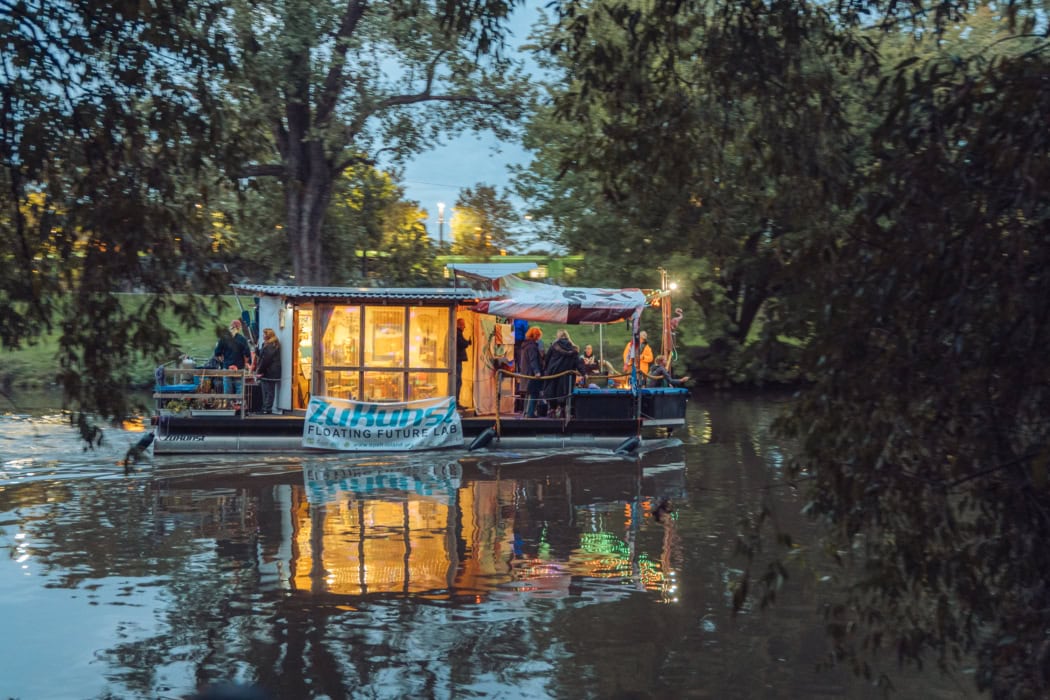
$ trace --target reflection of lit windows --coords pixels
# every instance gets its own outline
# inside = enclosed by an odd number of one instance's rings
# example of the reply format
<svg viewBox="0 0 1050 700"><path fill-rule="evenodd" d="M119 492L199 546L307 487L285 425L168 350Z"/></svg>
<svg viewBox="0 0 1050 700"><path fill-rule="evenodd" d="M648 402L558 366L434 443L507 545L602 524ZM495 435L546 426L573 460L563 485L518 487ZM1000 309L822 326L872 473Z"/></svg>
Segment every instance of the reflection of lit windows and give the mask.
<svg viewBox="0 0 1050 700"><path fill-rule="evenodd" d="M433 536L443 531L448 521L448 505L427 497L412 495L404 502L349 498L325 507L320 534L313 531L314 521L306 508L299 512L296 540L298 553L293 584L300 591L315 591L314 557L319 558L324 574L319 578L327 592L345 595L360 595L368 593L429 593L446 589L452 560L447 549L447 538Z"/></svg>

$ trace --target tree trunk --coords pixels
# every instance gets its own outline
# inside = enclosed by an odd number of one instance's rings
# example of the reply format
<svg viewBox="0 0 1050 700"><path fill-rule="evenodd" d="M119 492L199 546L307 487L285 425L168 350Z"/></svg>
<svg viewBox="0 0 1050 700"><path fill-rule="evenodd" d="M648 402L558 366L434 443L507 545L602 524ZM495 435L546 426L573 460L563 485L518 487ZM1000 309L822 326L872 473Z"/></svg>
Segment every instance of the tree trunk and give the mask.
<svg viewBox="0 0 1050 700"><path fill-rule="evenodd" d="M283 184L286 207L286 233L290 246L295 284L305 286L324 286L329 282L328 271L324 264L321 230L326 211L331 200L334 178L333 165L326 156L323 145L315 140L305 140L310 117L302 110L289 110L289 125L286 151L283 155L287 168Z"/></svg>
<svg viewBox="0 0 1050 700"><path fill-rule="evenodd" d="M333 178L325 163L318 163L306 178L289 179L284 184L287 212L286 227L292 253L292 263L296 284L306 286L323 286L329 283L329 274L324 264L321 231L324 216L331 199Z"/></svg>

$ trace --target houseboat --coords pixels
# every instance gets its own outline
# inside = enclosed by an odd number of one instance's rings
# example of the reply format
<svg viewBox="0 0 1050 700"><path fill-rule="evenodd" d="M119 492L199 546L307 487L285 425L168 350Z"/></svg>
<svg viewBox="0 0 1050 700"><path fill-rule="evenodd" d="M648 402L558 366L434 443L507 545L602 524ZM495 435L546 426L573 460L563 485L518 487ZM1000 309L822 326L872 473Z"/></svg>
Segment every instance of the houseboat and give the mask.
<svg viewBox="0 0 1050 700"><path fill-rule="evenodd" d="M686 388L644 388L644 379L635 372L574 389L560 417L524 418L514 365L513 318L535 323L580 324L632 323L636 343L641 314L664 294L663 290L566 288L502 274L480 289L460 285L444 288L350 288L239 284L233 288L238 297L252 299L243 315L250 337L259 338L264 329L273 329L279 341L282 373L272 414L261 414L257 379L249 371L209 369L191 360L160 369L155 387L154 454L241 452L391 451L402 450L561 447L631 450L647 437L665 438L685 424ZM465 361L456 361L457 322L470 343ZM232 393L223 393L223 378L235 378L240 387Z"/></svg>

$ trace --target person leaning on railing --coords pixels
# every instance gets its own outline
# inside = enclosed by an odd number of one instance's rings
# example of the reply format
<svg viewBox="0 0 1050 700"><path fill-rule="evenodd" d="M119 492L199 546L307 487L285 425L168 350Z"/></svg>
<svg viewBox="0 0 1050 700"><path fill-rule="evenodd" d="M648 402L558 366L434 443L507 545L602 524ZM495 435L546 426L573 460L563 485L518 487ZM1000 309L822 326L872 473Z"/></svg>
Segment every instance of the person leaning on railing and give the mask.
<svg viewBox="0 0 1050 700"><path fill-rule="evenodd" d="M666 357L662 355L656 357L650 371L646 373L646 385L650 387L678 387L688 381L689 377L675 378L670 372L666 365Z"/></svg>

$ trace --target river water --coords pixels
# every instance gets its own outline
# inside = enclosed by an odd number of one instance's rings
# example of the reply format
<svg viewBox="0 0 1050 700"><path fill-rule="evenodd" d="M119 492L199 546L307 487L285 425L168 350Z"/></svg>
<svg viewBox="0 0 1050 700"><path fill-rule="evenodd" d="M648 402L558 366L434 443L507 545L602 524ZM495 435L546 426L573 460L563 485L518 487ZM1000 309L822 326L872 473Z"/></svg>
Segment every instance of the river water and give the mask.
<svg viewBox="0 0 1050 700"><path fill-rule="evenodd" d="M768 398L695 398L689 406L688 432L630 459L606 453L440 453L395 455L156 457L125 468L121 460L144 428L134 424L109 429L101 446L88 452L47 397L23 397L0 418L0 553L0 698L185 698L206 685L226 681L250 686L270 698L876 698L881 692L843 667L823 668L829 649L819 609L835 595L831 577L812 556L799 556L775 605L731 614L732 587L747 561L736 551L740 523L766 501L805 553L818 533L799 513L805 496L782 478L785 449L768 429L784 402ZM883 659L899 697L976 698L970 675L902 670Z"/></svg>

